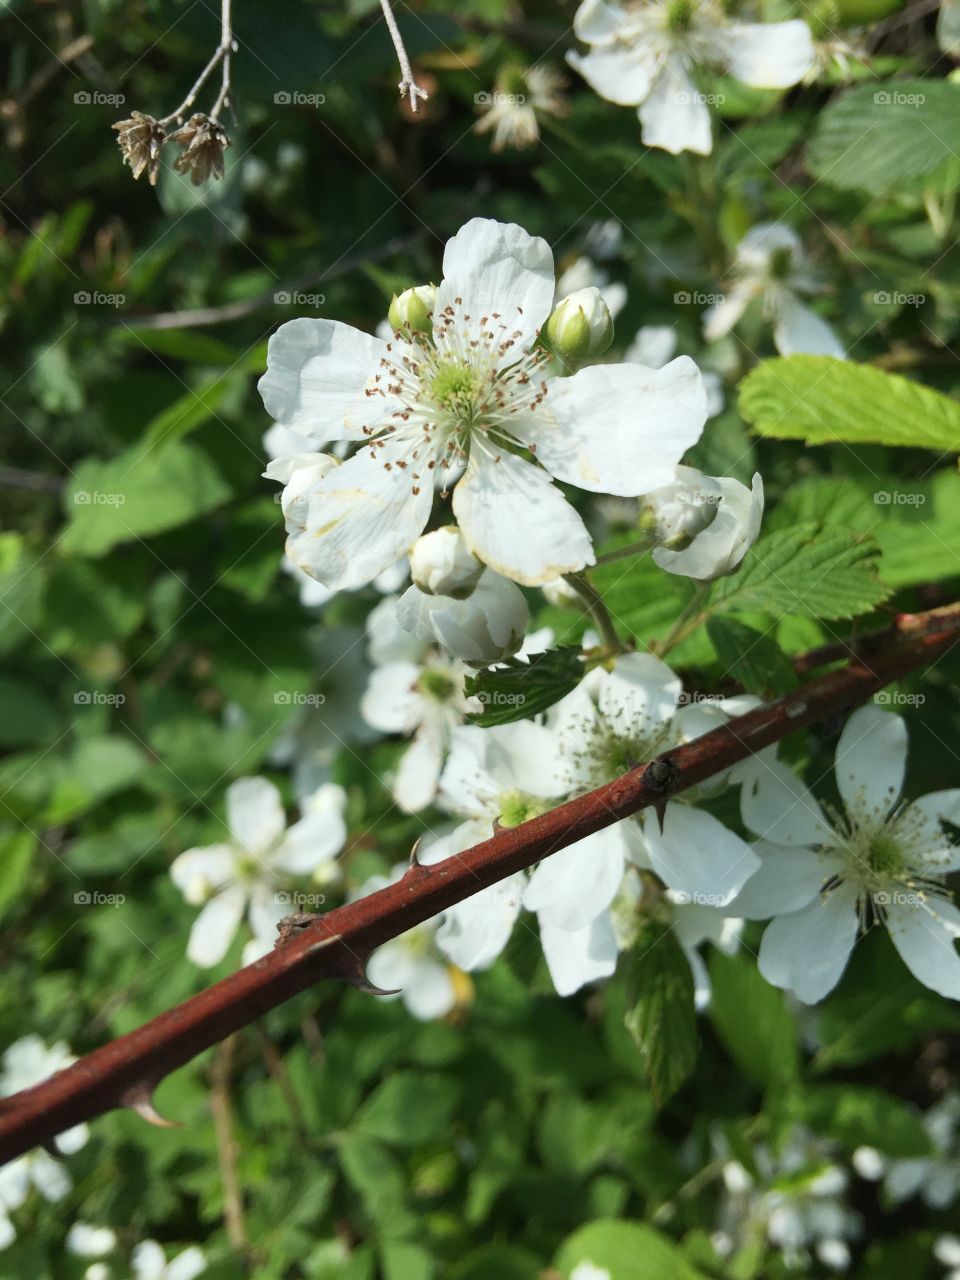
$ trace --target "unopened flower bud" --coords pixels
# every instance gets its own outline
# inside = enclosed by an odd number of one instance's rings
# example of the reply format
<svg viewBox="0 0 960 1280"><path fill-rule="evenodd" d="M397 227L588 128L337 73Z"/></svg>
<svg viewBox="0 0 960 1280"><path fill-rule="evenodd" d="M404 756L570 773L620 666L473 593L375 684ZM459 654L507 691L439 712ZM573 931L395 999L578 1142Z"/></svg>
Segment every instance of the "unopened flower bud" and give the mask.
<svg viewBox="0 0 960 1280"><path fill-rule="evenodd" d="M420 537L410 551L410 571L413 582L425 593L464 599L471 594L484 570L484 565L470 552L457 526L445 526Z"/></svg>
<svg viewBox="0 0 960 1280"><path fill-rule="evenodd" d="M557 304L546 323L543 334L549 347L567 366L579 366L587 360L603 354L612 344L614 333L613 320L608 306L597 287L592 286L578 290L564 298Z"/></svg>
<svg viewBox="0 0 960 1280"><path fill-rule="evenodd" d="M388 313L388 321L393 330L409 330L413 332L429 333L432 331L433 313L436 303L437 288L434 284L426 284L407 289L398 296L394 295Z"/></svg>
<svg viewBox="0 0 960 1280"><path fill-rule="evenodd" d="M484 569L479 582L466 600L458 600L449 596L428 595L415 584L408 589L397 606L397 615L400 625L419 638L440 645L449 652L471 664L484 665L498 661L517 652L523 642L529 618L528 606L522 593L514 583L489 569Z"/></svg>
<svg viewBox="0 0 960 1280"><path fill-rule="evenodd" d="M698 535L710 526L717 514L721 493L720 487L713 478L704 475L692 468L678 467L676 480L671 484L646 496L641 512L640 525L642 530L654 535L659 545L674 551L681 551L688 547Z"/></svg>

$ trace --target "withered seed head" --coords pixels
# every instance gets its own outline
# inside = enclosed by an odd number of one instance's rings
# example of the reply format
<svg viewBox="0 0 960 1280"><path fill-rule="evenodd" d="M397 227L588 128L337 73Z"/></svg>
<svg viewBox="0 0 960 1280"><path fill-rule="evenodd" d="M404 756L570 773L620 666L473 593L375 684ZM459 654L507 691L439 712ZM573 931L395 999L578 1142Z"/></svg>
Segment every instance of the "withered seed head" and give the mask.
<svg viewBox="0 0 960 1280"><path fill-rule="evenodd" d="M134 179L138 179L146 171L150 185L156 185L160 153L166 138L164 129L155 118L133 110L131 118L113 123L112 128L118 131L118 142L125 162L130 166Z"/></svg>
<svg viewBox="0 0 960 1280"><path fill-rule="evenodd" d="M212 176L216 179L222 178L224 171L224 151L230 144L229 137L219 123L202 113L196 113L181 128L169 136L167 140L181 146L182 150L174 165L177 172L190 173L193 185L198 186Z"/></svg>

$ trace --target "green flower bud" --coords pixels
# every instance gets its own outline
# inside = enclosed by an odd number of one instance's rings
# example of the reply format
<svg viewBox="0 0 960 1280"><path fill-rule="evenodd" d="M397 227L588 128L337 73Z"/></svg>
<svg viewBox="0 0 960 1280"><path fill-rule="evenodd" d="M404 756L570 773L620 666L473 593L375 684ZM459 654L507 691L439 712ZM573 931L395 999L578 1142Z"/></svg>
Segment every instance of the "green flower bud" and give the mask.
<svg viewBox="0 0 960 1280"><path fill-rule="evenodd" d="M437 288L432 284L411 287L398 296L394 295L388 313L388 322L394 330L409 330L413 332L428 333L432 332L432 322L433 312L436 302Z"/></svg>
<svg viewBox="0 0 960 1280"><path fill-rule="evenodd" d="M544 337L549 348L568 366L577 366L604 353L612 344L614 333L613 320L608 307L597 287L588 287L576 291L561 300L554 309L544 326Z"/></svg>

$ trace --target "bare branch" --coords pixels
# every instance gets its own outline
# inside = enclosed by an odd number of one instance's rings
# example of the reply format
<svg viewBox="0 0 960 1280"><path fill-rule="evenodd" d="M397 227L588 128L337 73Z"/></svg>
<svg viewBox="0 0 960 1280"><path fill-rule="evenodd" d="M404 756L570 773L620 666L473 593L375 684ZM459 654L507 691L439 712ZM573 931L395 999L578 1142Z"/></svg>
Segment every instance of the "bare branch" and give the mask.
<svg viewBox="0 0 960 1280"><path fill-rule="evenodd" d="M405 47L393 13L390 0L380 0L383 13L394 46L401 71L401 80L398 87L402 99L408 96L413 113L418 112L418 99L428 100L429 93L417 85Z"/></svg>
<svg viewBox="0 0 960 1280"><path fill-rule="evenodd" d="M426 866L413 861L401 881L316 918L271 953L128 1034L96 1050L39 1085L0 1101L0 1160L10 1160L68 1128L137 1099L139 1108L164 1076L320 980L331 977L366 989L365 964L373 949L470 896L597 831L703 781L795 731L840 711L863 703L885 685L942 656L960 641L960 603L928 614L906 615L891 632L888 647L826 674L786 696L735 719L585 795L514 828L498 830L493 837L444 862Z"/></svg>

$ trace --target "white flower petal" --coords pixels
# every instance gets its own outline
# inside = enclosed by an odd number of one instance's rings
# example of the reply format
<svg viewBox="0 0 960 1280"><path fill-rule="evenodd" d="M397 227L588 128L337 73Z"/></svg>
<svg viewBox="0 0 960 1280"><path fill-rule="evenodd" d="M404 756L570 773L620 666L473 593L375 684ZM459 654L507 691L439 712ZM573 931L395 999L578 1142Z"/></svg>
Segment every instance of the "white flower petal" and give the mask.
<svg viewBox="0 0 960 1280"><path fill-rule="evenodd" d="M648 146L662 148L675 155L688 150L701 154L710 154L713 146L710 110L687 73L682 57L670 56L663 66L646 101L641 105L638 112L642 125L642 140Z"/></svg>
<svg viewBox="0 0 960 1280"><path fill-rule="evenodd" d="M72 1182L63 1165L42 1150L33 1152L29 1157L31 1178L35 1186L44 1198L52 1203L59 1201L71 1190Z"/></svg>
<svg viewBox="0 0 960 1280"><path fill-rule="evenodd" d="M588 491L633 497L671 483L681 456L700 438L707 415L706 395L698 368L690 358L682 355L658 370L635 364L592 365L569 377L555 378L549 382L544 416L530 415L519 432L525 441L535 445L537 459L558 479Z"/></svg>
<svg viewBox="0 0 960 1280"><path fill-rule="evenodd" d="M246 892L243 886L237 885L226 889L212 898L203 908L194 923L191 931L186 954L191 961L201 967L213 967L224 958L242 917L246 901Z"/></svg>
<svg viewBox="0 0 960 1280"><path fill-rule="evenodd" d="M399 808L406 813L415 813L427 807L436 796L443 760L443 740L441 734L430 726L424 724L418 732L413 742L401 758L394 781L392 791Z"/></svg>
<svg viewBox="0 0 960 1280"><path fill-rule="evenodd" d="M280 793L274 785L266 779L258 777L240 778L232 783L226 793L227 822L232 835L242 848L255 855L264 854L279 838L285 829L286 821Z"/></svg>
<svg viewBox="0 0 960 1280"><path fill-rule="evenodd" d="M840 359L846 359L844 348L832 327L818 315L791 295L784 299L780 306L774 330L774 343L779 353L784 356L803 354L831 356Z"/></svg>
<svg viewBox="0 0 960 1280"><path fill-rule="evenodd" d="M721 500L713 521L693 538L689 546L679 551L657 546L653 552L654 562L664 570L705 581L734 572L759 535L764 507L763 481L759 473L754 473L751 489L734 479L726 477L715 478L721 492Z"/></svg>
<svg viewBox="0 0 960 1280"><path fill-rule="evenodd" d="M666 325L648 325L640 328L624 355L625 361L656 369L663 368L673 357L677 344L677 335L674 327Z"/></svg>
<svg viewBox="0 0 960 1280"><path fill-rule="evenodd" d="M257 384L267 412L279 422L321 444L330 440L363 440L363 426L380 426L397 406L388 398L364 395L366 384L377 372L386 348L386 342L339 322L325 319L299 318L282 325L268 343L267 371Z"/></svg>
<svg viewBox="0 0 960 1280"><path fill-rule="evenodd" d="M574 16L574 31L578 39L587 43L613 41L617 36L624 15L622 7L609 4L604 0L583 0Z"/></svg>
<svg viewBox="0 0 960 1280"><path fill-rule="evenodd" d="M656 815L646 814L643 829L650 861L654 869L669 887L688 896L695 902L718 907L726 906L759 867L760 861L749 845L710 814L686 804L667 803L661 834Z"/></svg>
<svg viewBox="0 0 960 1280"><path fill-rule="evenodd" d="M464 971L482 970L490 966L506 946L519 913L526 880L522 873L517 873L462 901L446 911L435 939L439 948L451 961Z"/></svg>
<svg viewBox="0 0 960 1280"><path fill-rule="evenodd" d="M416 683L421 673L421 667L413 662L390 662L373 670L361 703L361 714L367 723L384 733L410 733L423 718L424 710L423 698L417 689Z"/></svg>
<svg viewBox="0 0 960 1280"><path fill-rule="evenodd" d="M837 745L835 757L835 775L838 789L849 814L865 820L880 821L890 812L901 794L906 767L907 749L907 732L905 723L899 715L883 710L875 704L869 704L858 709L849 717Z"/></svg>
<svg viewBox="0 0 960 1280"><path fill-rule="evenodd" d="M733 77L752 87L773 89L790 87L798 83L812 67L815 54L810 28L802 19L781 22L761 23L730 23L723 30L722 45L728 71Z"/></svg>
<svg viewBox="0 0 960 1280"><path fill-rule="evenodd" d="M368 445L317 482L311 491L305 529L288 537L286 551L293 561L328 588L346 589L366 584L405 555L426 524L433 502L434 490L426 472L419 482L414 478L414 467L406 465L411 444L392 439L375 450Z"/></svg>
<svg viewBox="0 0 960 1280"><path fill-rule="evenodd" d="M480 450L475 443L465 475L454 489L453 508L468 546L479 559L503 575L524 585L535 586L595 563L591 539L579 515L544 471L506 451L495 458L487 449Z"/></svg>
<svg viewBox="0 0 960 1280"><path fill-rule="evenodd" d="M703 314L703 330L705 341L714 342L727 335L739 321L758 291L757 285L753 282L743 282L734 284L720 301L710 306Z"/></svg>
<svg viewBox="0 0 960 1280"><path fill-rule="evenodd" d="M803 848L785 848L775 845L761 844L756 847L762 858L758 870L753 874L727 908L731 914L748 919L766 919L800 910L816 898L829 871L824 860L813 851Z"/></svg>
<svg viewBox="0 0 960 1280"><path fill-rule="evenodd" d="M544 239L532 236L520 226L475 217L464 225L446 245L443 262L443 279L439 287L434 322L434 331L438 346L444 345L446 331L443 321L445 308L453 307L458 314L470 315L475 325L485 316L490 317L490 324L503 326L505 336L519 334L504 361L506 365L532 346L552 307L555 281L552 249Z"/></svg>
<svg viewBox="0 0 960 1280"><path fill-rule="evenodd" d="M402 995L404 1005L412 1016L422 1021L428 1021L443 1017L456 1005L456 989L448 969L438 961L427 958L419 961L409 983L404 987Z"/></svg>
<svg viewBox="0 0 960 1280"><path fill-rule="evenodd" d="M886 908L886 922L892 940L904 962L917 979L929 988L950 999L960 999L960 959L956 947L960 932L960 915L954 903L931 897L923 904L915 905L893 902Z"/></svg>
<svg viewBox="0 0 960 1280"><path fill-rule="evenodd" d="M325 784L300 801L301 819L290 827L271 861L274 867L295 874L309 874L333 858L344 847L347 831L343 815L346 803L346 792L337 784Z"/></svg>
<svg viewBox="0 0 960 1280"><path fill-rule="evenodd" d="M132 1254L132 1266L138 1280L164 1280L166 1268L166 1258L161 1246L153 1240L145 1240L135 1247Z"/></svg>
<svg viewBox="0 0 960 1280"><path fill-rule="evenodd" d="M775 844L817 846L833 842L834 835L817 801L792 770L780 762L773 762L746 779L741 790L741 814L744 824L755 834Z"/></svg>
<svg viewBox="0 0 960 1280"><path fill-rule="evenodd" d="M617 945L609 912L605 912L585 928L573 932L563 929L547 915L538 917L541 945L555 989L560 996L571 995L586 984L613 975L617 960Z"/></svg>
<svg viewBox="0 0 960 1280"><path fill-rule="evenodd" d="M636 732L645 725L651 728L659 727L671 719L677 708L682 690L682 680L662 661L651 653L635 652L616 657L611 672L605 672L598 689L597 704L602 717L615 724Z"/></svg>
<svg viewBox="0 0 960 1280"><path fill-rule="evenodd" d="M605 99L619 105L636 106L643 102L651 92L656 64L642 49L620 47L600 48L582 54L571 50L567 55L567 63L582 76L596 93Z"/></svg>
<svg viewBox="0 0 960 1280"><path fill-rule="evenodd" d="M413 980L419 961L401 934L400 938L391 940L376 950L371 956L366 967L367 978L371 985L386 991L400 991ZM368 891L372 892L383 885L375 885Z"/></svg>
<svg viewBox="0 0 960 1280"><path fill-rule="evenodd" d="M206 1258L202 1251L196 1246L191 1246L183 1251L172 1260L167 1267L164 1280L193 1280L206 1269Z"/></svg>
<svg viewBox="0 0 960 1280"><path fill-rule="evenodd" d="M292 908L289 901L285 902L277 900L281 897L289 898L288 894L280 895L268 884L257 884L251 889L249 907L249 922L255 937L266 941L271 948L276 940L276 924L283 918L291 913Z"/></svg>
<svg viewBox="0 0 960 1280"><path fill-rule="evenodd" d="M767 981L776 986L792 990L801 1001L807 1004L817 1003L835 987L842 975L857 938L859 922L855 898L851 892L841 888L819 898L802 910L775 918L764 932L759 954L758 967Z"/></svg>
<svg viewBox="0 0 960 1280"><path fill-rule="evenodd" d="M623 834L618 823L580 840L543 860L533 873L524 895L523 904L528 910L537 912L541 919L549 919L568 932L578 931L586 927L608 907L616 894L623 876L626 857Z"/></svg>

